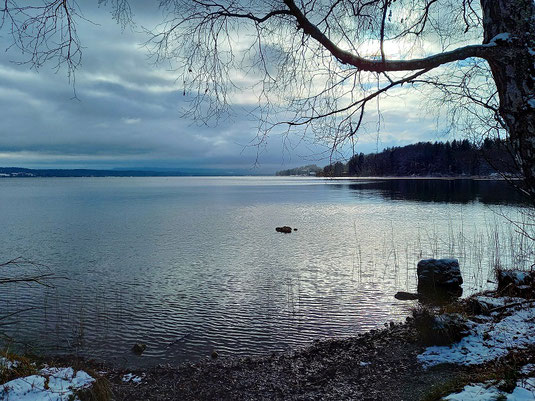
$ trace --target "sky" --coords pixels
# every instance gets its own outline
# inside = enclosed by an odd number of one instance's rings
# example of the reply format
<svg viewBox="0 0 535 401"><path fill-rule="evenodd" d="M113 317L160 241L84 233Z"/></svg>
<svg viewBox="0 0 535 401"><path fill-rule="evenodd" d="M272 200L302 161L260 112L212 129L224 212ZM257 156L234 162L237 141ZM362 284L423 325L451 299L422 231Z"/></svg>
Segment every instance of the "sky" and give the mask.
<svg viewBox="0 0 535 401"><path fill-rule="evenodd" d="M274 133L260 149L252 145L258 132L258 122L251 117L250 97L245 92L230 116L209 127L182 113L188 99L174 73L164 66L152 63L142 45L146 37L139 29L142 25L153 26L158 19L158 11L145 8L134 16L138 27L123 29L112 19L109 8L93 5L89 8L82 8L90 22L81 21L78 26L78 33L83 46L82 65L77 69L75 85L70 82L65 69L55 70L53 64L46 64L37 70L16 62L25 59L16 49L9 49L0 54L0 106L2 122L0 126L0 165L33 168L204 168L267 174L280 170L313 163L323 166L329 161L325 146L304 141L288 141ZM409 92L403 96L395 96L382 101L382 125L359 137L355 151L367 153L420 141L446 140L437 130L433 116L422 112L418 94ZM10 43L6 29L0 31L0 48L7 49ZM347 149L346 157L352 156Z"/></svg>

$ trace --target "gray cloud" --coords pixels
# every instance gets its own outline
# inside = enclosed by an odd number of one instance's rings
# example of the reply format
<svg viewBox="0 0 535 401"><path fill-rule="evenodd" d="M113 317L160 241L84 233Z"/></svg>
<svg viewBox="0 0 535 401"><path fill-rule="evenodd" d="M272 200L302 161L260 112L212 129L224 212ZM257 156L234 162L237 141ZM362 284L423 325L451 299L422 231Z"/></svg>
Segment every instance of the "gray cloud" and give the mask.
<svg viewBox="0 0 535 401"><path fill-rule="evenodd" d="M265 172L320 160L325 149L318 145L298 141L294 143L274 134L261 149L247 146L255 138L257 125L248 114L254 105L246 105L236 110L234 118L223 120L215 127L199 125L187 118L182 118L179 110L191 99L183 94L179 83L175 82L174 75L162 66L153 66L139 45L144 40L144 36L128 29L123 32L112 20L106 8L92 10L88 17L102 25L83 23L79 26L79 34L84 47L83 64L77 72L75 86L77 99L64 71L54 72L48 65L37 71L12 63L22 57L13 50L4 53L0 59L0 109L2 113L0 131L0 165L39 167L67 166L72 167L157 166L176 167L180 166L250 168L254 165L260 150L260 165ZM381 147L432 137L432 129L427 121L414 120L401 128L407 113L386 109L385 114L388 124L382 135ZM361 137L358 150L367 152L377 149L376 135ZM157 19L157 15L150 16L145 9L134 9L150 27ZM3 35L0 39L0 47L7 48L10 42Z"/></svg>

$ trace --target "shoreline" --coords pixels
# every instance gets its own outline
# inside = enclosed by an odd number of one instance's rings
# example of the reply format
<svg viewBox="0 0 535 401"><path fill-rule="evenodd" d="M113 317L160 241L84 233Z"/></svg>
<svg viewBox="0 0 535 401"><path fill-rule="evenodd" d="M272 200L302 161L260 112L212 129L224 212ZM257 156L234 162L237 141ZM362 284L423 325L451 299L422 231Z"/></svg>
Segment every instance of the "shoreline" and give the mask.
<svg viewBox="0 0 535 401"><path fill-rule="evenodd" d="M101 362L74 356L61 356L45 358L46 363L55 366L72 366L92 372L99 372L109 384L114 400L279 400L296 399L311 400L315 399L330 400L350 399L361 400L419 400L435 385L446 380L455 370L450 367L427 370L415 358L426 348L418 342L414 326L411 322L391 323L381 330L372 330L349 338L318 340L303 348L256 357L228 357L213 359L206 358L194 363L170 364L161 364L155 367L138 369L126 369ZM420 377L416 389L412 380L416 371Z"/></svg>
<svg viewBox="0 0 535 401"><path fill-rule="evenodd" d="M372 180L376 181L383 180L462 180L487 181L518 181L522 179L515 177L489 176L427 176L423 175L415 176L318 176L296 175L274 175L270 174L248 175L243 174L235 175L217 175L173 174L124 174L99 174L45 175L18 175L0 174L0 179L28 179L43 178L47 179L52 178L144 178L220 178L222 179L227 178L261 179L265 178L270 179L274 178L283 179L303 179L346 180Z"/></svg>
<svg viewBox="0 0 535 401"><path fill-rule="evenodd" d="M522 366L535 365L535 342L526 338L526 344L511 345L503 356L493 356L493 347L489 348L490 357L484 353L481 359L470 357L470 352L477 348L469 343L471 334L436 354L435 347L423 343L421 330L412 317L408 317L405 322L385 324L385 328L366 332L349 338L316 341L303 348L259 357L230 357L201 360L195 363L167 364L145 369L127 369L92 360L69 356L46 358L41 361L52 366L72 366L77 370L89 371L100 382L105 384L111 398L86 398L93 400L299 400L382 400L431 401L459 391L473 383L493 381L502 390L504 380L513 391ZM497 325L511 317L511 312L529 314L527 338L534 329L535 301L525 300L521 303L531 305L526 309L518 309L518 298L496 297L496 293L486 292L440 308L436 313L439 317L451 312L464 314L475 323L470 323L474 333L489 320ZM468 349L466 359L434 363L432 358L464 346L465 339ZM472 306L474 298L493 305L492 313L485 315L476 314ZM425 364L425 354L433 356Z"/></svg>

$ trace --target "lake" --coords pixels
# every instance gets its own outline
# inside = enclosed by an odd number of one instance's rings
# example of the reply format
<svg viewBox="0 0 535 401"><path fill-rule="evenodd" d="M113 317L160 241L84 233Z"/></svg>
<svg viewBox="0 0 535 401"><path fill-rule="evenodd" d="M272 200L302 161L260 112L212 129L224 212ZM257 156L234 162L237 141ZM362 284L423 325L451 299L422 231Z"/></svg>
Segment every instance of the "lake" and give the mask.
<svg viewBox="0 0 535 401"><path fill-rule="evenodd" d="M530 245L502 215L519 218L520 198L505 182L461 180L342 180L290 177L160 177L150 178L0 178L1 223L0 238L0 263L21 256L43 265L17 268L18 274L37 271L52 272L58 277L48 283L54 287L9 284L0 287L0 315L30 307L34 308L1 322L0 330L23 343L31 343L37 352L75 353L126 366L146 366L170 362L194 361L208 357L214 349L222 356L263 355L309 344L316 339L351 336L391 321L404 321L414 303L394 300L395 292L416 290L416 263L424 257L458 257L465 281L465 296L492 284L494 265L525 267L532 258ZM147 350L140 358L129 351L135 342L147 343ZM276 233L275 226L287 225L299 229L289 234Z"/></svg>

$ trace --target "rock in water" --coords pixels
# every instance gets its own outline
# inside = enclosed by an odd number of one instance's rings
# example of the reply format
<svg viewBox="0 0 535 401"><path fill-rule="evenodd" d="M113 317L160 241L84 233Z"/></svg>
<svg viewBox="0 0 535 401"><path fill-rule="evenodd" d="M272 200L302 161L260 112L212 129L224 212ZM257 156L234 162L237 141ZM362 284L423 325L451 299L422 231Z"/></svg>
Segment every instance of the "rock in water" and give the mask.
<svg viewBox="0 0 535 401"><path fill-rule="evenodd" d="M399 291L394 296L396 299L401 300L416 300L420 298L421 297L417 294L407 292Z"/></svg>
<svg viewBox="0 0 535 401"><path fill-rule="evenodd" d="M281 227L276 227L276 231L279 232L286 233L290 233L292 232L292 228L288 226L283 226Z"/></svg>
<svg viewBox="0 0 535 401"><path fill-rule="evenodd" d="M146 347L146 345L141 343L136 343L132 348L132 352L133 352L138 355L140 355L145 351Z"/></svg>
<svg viewBox="0 0 535 401"><path fill-rule="evenodd" d="M418 284L418 293L425 297L452 298L459 297L462 293L462 286L463 281L457 259L426 259L419 262L417 266Z"/></svg>

